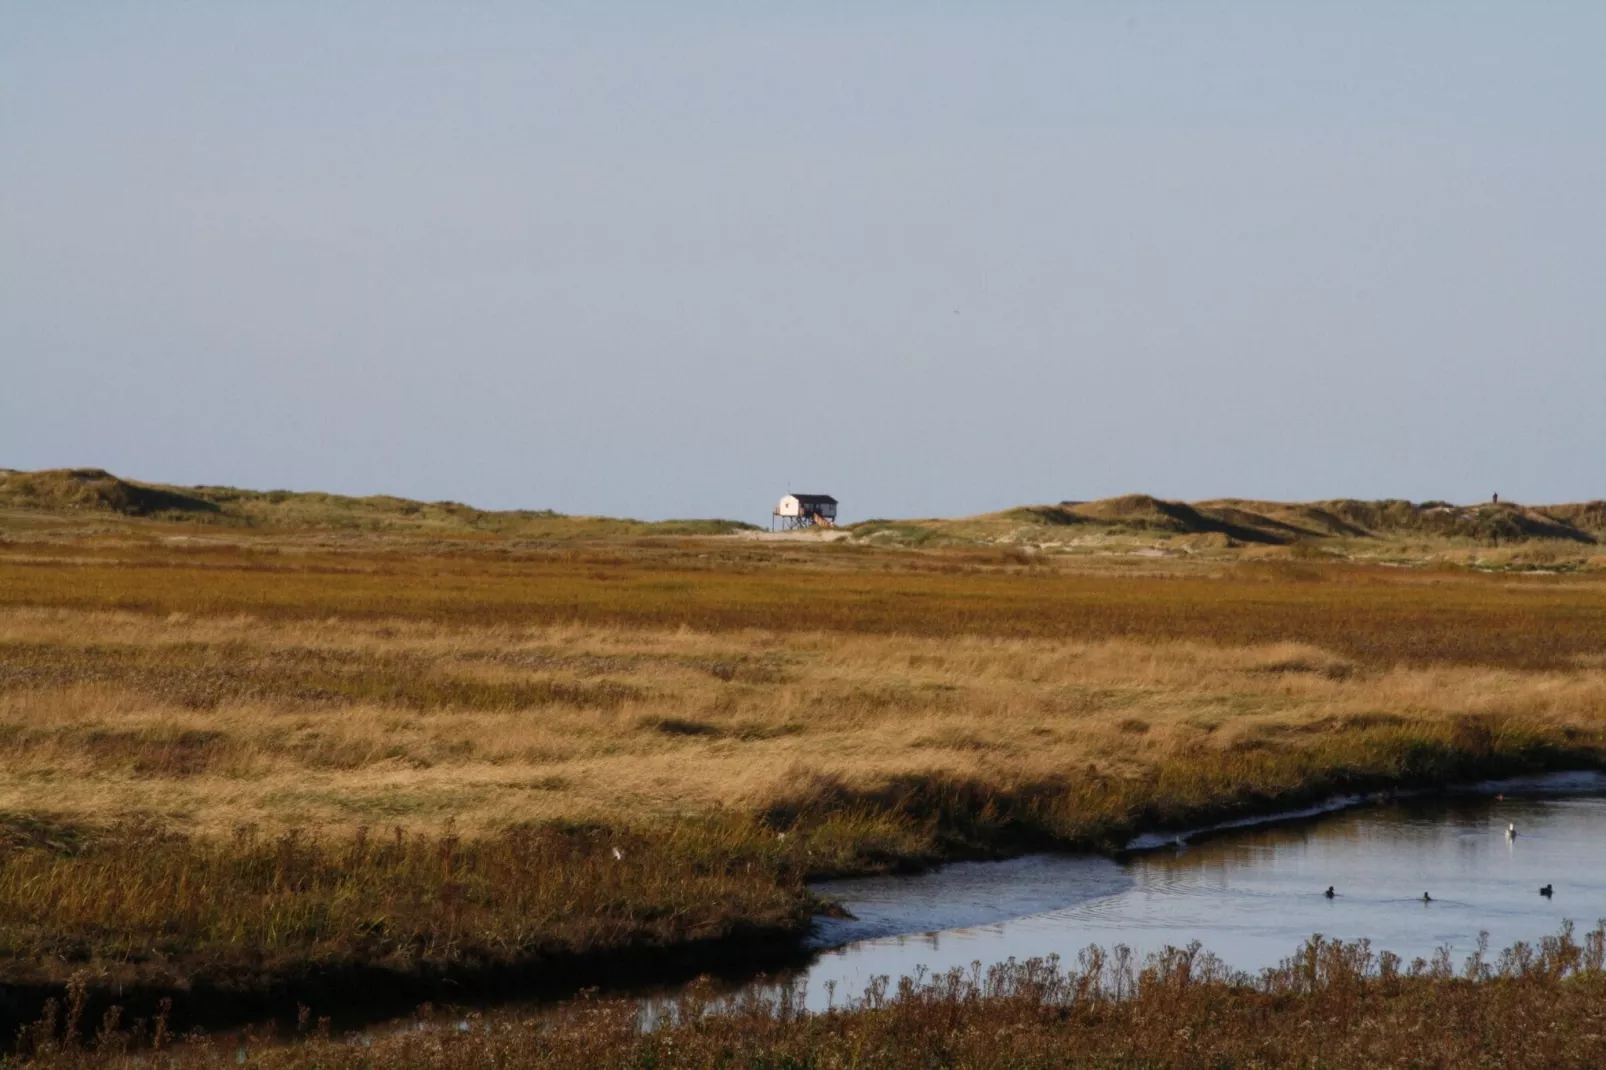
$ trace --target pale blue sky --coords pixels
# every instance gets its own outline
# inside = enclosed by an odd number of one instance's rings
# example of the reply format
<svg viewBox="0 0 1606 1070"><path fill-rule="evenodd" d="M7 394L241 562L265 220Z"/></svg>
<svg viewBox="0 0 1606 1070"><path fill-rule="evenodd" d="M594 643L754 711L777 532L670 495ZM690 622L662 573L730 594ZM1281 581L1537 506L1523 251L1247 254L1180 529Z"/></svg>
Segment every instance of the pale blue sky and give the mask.
<svg viewBox="0 0 1606 1070"><path fill-rule="evenodd" d="M844 517L950 514L1139 490L1174 497L1606 498L1606 3L1588 2L706 3L0 3L0 467L99 465L138 479L372 493L640 516L725 515L761 521L787 486L842 498Z"/></svg>

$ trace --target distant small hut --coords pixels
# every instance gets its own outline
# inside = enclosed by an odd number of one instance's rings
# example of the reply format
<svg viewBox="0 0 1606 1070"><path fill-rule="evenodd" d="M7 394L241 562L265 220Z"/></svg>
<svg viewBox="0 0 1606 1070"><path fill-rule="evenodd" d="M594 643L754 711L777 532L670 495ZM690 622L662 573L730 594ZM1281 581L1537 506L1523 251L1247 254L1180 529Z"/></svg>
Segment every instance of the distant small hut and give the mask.
<svg viewBox="0 0 1606 1070"><path fill-rule="evenodd" d="M787 494L776 506L772 516L772 530L779 524L781 531L819 526L832 527L836 521L838 501L832 496L819 494Z"/></svg>

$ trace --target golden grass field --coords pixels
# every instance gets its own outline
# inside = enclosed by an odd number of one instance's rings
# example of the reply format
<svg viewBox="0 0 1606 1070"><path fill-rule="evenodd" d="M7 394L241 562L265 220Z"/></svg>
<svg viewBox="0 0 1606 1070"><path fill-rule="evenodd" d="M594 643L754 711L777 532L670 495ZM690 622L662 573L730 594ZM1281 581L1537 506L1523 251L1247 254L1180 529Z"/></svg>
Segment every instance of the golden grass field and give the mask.
<svg viewBox="0 0 1606 1070"><path fill-rule="evenodd" d="M74 973L143 992L292 991L310 976L471 979L491 971L577 971L590 957L627 956L635 974L676 950L789 940L815 910L805 878L1040 846L1111 848L1136 831L1303 802L1326 793L1606 762L1606 573L1534 566L1578 551L1531 542L1499 550L1522 568L1469 567L1478 546L1398 542L1369 545L1370 559L1292 544L1236 546L1131 530L1084 552L978 544L930 546L632 534L562 538L487 533L202 527L161 519L14 511L0 519L0 979L41 997Z"/></svg>
<svg viewBox="0 0 1606 1070"><path fill-rule="evenodd" d="M0 811L25 812L47 797L53 814L96 822L138 814L187 832L229 836L238 826L346 830L361 824L485 832L516 822L564 819L628 825L726 809L754 813L826 781L869 794L897 778L935 774L1003 788L1096 772L1115 789L1187 756L1246 762L1324 750L1335 743L1487 726L1492 733L1592 741L1606 706L1606 672L1581 653L1572 668L1521 669L1481 664L1374 665L1295 641L1218 648L1200 640L1072 640L820 632L656 630L609 625L442 625L423 620L283 620L12 607L1 611Z"/></svg>

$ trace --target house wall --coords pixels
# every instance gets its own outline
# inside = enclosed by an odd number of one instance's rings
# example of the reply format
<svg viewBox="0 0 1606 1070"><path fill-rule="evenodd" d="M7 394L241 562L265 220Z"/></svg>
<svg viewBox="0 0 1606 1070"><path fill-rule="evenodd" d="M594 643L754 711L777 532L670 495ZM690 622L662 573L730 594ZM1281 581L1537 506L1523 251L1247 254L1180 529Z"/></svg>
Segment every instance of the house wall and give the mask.
<svg viewBox="0 0 1606 1070"><path fill-rule="evenodd" d="M774 515L782 517L797 517L805 515L823 517L834 519L836 515L836 504L803 505L795 496L789 495L780 500L774 511Z"/></svg>

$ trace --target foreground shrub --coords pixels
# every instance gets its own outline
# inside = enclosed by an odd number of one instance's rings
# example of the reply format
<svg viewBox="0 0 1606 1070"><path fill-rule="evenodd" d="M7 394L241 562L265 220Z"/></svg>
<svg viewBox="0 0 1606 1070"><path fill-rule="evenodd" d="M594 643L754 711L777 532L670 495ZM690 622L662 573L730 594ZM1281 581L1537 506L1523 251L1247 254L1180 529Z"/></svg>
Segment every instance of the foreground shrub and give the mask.
<svg viewBox="0 0 1606 1070"><path fill-rule="evenodd" d="M959 970L890 987L883 978L842 1008L810 1015L791 991L722 1003L705 985L644 1030L641 1005L631 1001L580 1001L539 1015L421 1016L413 1028L378 1028L361 1037L331 1038L325 1025L280 1042L243 1034L172 1042L161 1023L122 1030L112 1014L92 1041L62 1030L55 1010L21 1035L20 1057L42 1066L167 1065L213 1065L225 1059L272 1067L540 1066L545 1067L957 1067L978 1068L1186 1066L1441 1066L1588 1067L1606 1061L1606 931L1598 926L1579 943L1570 927L1535 946L1517 945L1492 958L1481 949L1459 964L1447 952L1409 964L1366 945L1312 938L1280 966L1255 977L1234 973L1197 946L1170 948L1137 963L1125 948L1089 948L1070 969L1053 958ZM71 1004L64 1017L77 1028Z"/></svg>

